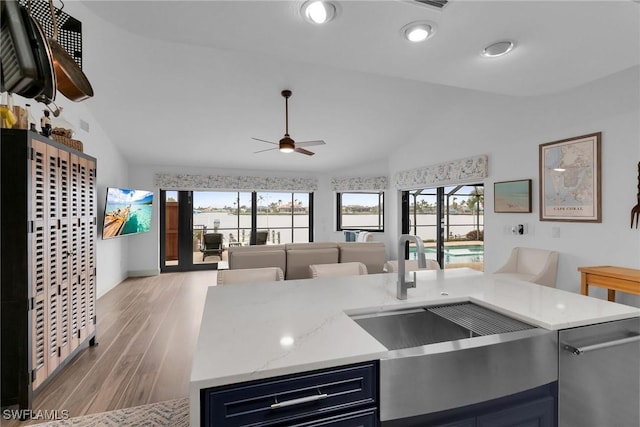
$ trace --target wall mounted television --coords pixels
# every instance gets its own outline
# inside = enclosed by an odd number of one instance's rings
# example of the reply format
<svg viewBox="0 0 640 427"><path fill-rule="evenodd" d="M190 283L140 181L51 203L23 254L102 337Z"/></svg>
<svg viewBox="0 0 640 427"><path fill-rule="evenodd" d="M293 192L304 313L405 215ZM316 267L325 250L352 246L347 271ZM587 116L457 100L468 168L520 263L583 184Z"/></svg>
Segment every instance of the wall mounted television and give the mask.
<svg viewBox="0 0 640 427"><path fill-rule="evenodd" d="M153 192L144 190L140 190L112 187L108 187L107 190L102 233L102 238L107 239L120 236L142 233L150 231L152 214L153 198Z"/></svg>

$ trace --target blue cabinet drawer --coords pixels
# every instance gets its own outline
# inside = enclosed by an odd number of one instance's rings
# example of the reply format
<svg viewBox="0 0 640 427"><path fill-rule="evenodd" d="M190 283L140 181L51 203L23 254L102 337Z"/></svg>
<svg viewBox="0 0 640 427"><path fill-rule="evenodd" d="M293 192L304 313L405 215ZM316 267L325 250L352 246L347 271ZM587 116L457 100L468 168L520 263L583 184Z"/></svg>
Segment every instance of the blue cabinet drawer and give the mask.
<svg viewBox="0 0 640 427"><path fill-rule="evenodd" d="M367 363L304 373L282 377L201 390L202 426L239 426L306 425L303 420L313 417L318 418L366 407L375 408L377 401L377 362Z"/></svg>
<svg viewBox="0 0 640 427"><path fill-rule="evenodd" d="M376 409L368 409L359 411L342 414L329 417L325 417L291 425L290 427L378 427L378 417Z"/></svg>

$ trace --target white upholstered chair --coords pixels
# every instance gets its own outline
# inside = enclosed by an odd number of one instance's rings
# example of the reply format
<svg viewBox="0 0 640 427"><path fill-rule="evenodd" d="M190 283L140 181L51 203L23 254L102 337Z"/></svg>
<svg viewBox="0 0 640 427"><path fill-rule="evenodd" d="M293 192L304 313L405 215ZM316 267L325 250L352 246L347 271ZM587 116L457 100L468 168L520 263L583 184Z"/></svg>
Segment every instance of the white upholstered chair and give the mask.
<svg viewBox="0 0 640 427"><path fill-rule="evenodd" d="M366 264L359 262L345 262L347 263L319 264L310 265L309 267L312 278L344 276L353 275L364 275L368 274Z"/></svg>
<svg viewBox="0 0 640 427"><path fill-rule="evenodd" d="M555 288L559 254L558 256L558 252L549 250L532 248L514 247L506 263L494 273L506 277L510 277L535 283Z"/></svg>
<svg viewBox="0 0 640 427"><path fill-rule="evenodd" d="M406 271L431 270L436 270L440 269L439 263L435 260L431 259L427 259L427 267L422 269L418 267L418 260L405 260L405 267ZM391 260L386 262L386 268L387 272L392 273L398 273L398 260Z"/></svg>
<svg viewBox="0 0 640 427"><path fill-rule="evenodd" d="M235 269L223 270L218 270L217 275L217 284L220 285L246 283L279 281L283 280L284 276L282 269L278 267L265 267L263 268Z"/></svg>

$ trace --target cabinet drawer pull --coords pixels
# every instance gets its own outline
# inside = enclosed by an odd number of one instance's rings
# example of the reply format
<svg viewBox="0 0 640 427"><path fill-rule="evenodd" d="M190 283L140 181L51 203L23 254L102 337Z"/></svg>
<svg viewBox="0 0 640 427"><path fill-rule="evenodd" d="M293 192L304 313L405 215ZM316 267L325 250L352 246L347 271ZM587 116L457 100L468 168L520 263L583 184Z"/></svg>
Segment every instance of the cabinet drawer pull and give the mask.
<svg viewBox="0 0 640 427"><path fill-rule="evenodd" d="M276 409L296 405L315 401L322 400L328 397L328 394L324 393L326 394L321 394L304 397L275 403L270 406L271 409Z"/></svg>
<svg viewBox="0 0 640 427"><path fill-rule="evenodd" d="M595 344L582 347L576 347L570 344L565 343L563 347L565 350L570 352L576 355L580 355L587 352L601 349L611 347L622 345L635 342L640 341L640 335L634 335L629 337Z"/></svg>

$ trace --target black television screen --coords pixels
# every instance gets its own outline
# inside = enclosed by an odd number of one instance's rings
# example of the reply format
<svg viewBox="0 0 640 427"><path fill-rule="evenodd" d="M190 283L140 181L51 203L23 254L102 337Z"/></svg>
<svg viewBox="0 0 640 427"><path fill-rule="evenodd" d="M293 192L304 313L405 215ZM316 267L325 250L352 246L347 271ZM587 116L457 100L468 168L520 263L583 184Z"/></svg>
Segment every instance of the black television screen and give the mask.
<svg viewBox="0 0 640 427"><path fill-rule="evenodd" d="M108 187L107 190L102 237L106 239L123 235L127 235L141 233L150 231L151 226L153 195L151 191Z"/></svg>

